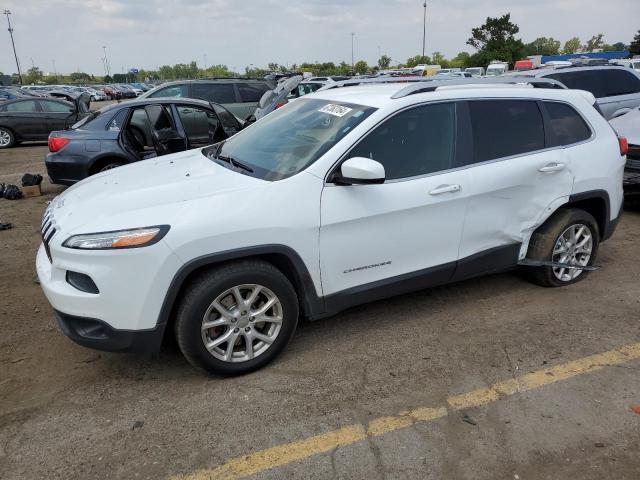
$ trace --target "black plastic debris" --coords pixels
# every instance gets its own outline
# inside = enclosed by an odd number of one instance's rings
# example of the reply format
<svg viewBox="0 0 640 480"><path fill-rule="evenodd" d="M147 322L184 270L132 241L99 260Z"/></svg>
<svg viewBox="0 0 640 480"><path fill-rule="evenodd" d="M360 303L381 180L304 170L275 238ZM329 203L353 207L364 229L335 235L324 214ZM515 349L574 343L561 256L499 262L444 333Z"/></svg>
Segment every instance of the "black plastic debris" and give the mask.
<svg viewBox="0 0 640 480"><path fill-rule="evenodd" d="M13 225L10 223L0 223L0 231L4 230L8 230L13 228Z"/></svg>
<svg viewBox="0 0 640 480"><path fill-rule="evenodd" d="M21 181L22 181L22 186L33 186L40 185L43 179L42 175L38 174L33 174L27 173L25 174L24 174Z"/></svg>
<svg viewBox="0 0 640 480"><path fill-rule="evenodd" d="M18 186L10 184L8 184L3 187L2 195L5 199L10 200L14 200L21 199L23 195L22 192Z"/></svg>

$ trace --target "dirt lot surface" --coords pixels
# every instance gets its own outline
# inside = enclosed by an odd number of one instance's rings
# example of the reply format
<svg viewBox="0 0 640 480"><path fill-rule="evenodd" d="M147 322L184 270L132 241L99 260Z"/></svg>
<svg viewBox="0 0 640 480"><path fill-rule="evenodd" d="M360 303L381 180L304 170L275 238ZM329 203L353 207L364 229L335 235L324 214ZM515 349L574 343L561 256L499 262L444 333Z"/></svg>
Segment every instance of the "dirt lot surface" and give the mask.
<svg viewBox="0 0 640 480"><path fill-rule="evenodd" d="M640 353L640 265L638 244L640 214L627 211L613 239L602 246L599 263L603 268L578 284L562 289L544 289L530 284L514 274L502 274L404 296L354 309L323 321L302 324L286 352L266 369L240 378L209 378L191 368L172 348L155 358L95 352L75 345L61 334L35 278L34 259L39 240L39 223L46 202L62 189L44 182L44 196L12 202L0 198L0 222L12 222L16 227L0 233L0 477L4 479L197 479L247 476L262 479L314 478L367 479L640 479L640 406ZM18 182L24 172L44 173L45 145L31 145L0 152L0 181Z"/></svg>

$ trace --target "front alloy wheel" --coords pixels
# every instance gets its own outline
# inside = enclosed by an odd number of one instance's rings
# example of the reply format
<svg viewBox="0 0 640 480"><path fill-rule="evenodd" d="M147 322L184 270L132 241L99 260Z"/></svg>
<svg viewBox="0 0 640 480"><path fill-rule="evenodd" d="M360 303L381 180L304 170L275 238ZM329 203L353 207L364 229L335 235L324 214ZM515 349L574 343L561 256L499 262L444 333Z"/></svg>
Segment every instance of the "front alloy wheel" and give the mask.
<svg viewBox="0 0 640 480"><path fill-rule="evenodd" d="M266 352L274 342L280 333L283 317L283 312L281 303L277 296L269 289L261 285L251 284L245 284L232 287L221 294L213 301L205 313L202 322L202 340L206 349L217 359L227 362L244 362L258 357Z"/></svg>
<svg viewBox="0 0 640 480"><path fill-rule="evenodd" d="M193 365L214 374L233 375L247 373L262 367L275 358L284 348L292 337L298 321L299 307L296 292L288 278L272 264L256 259L250 259L213 267L190 280L185 288L177 311L175 327L176 340L184 356Z"/></svg>

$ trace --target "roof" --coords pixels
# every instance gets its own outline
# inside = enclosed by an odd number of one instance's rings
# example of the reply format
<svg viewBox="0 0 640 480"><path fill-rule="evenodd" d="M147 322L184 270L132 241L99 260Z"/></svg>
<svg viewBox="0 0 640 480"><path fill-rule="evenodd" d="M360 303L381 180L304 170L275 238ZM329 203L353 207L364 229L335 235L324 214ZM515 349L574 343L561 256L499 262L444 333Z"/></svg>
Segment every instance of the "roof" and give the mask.
<svg viewBox="0 0 640 480"><path fill-rule="evenodd" d="M179 103L188 104L210 108L211 104L210 102L204 100L180 97L158 97L156 98L142 98L119 101L118 102L104 107L100 110L103 112L107 112L124 107L129 108L157 104L164 104Z"/></svg>
<svg viewBox="0 0 640 480"><path fill-rule="evenodd" d="M611 65L582 65L552 68L542 68L517 72L515 71L507 73L503 76L508 77L518 76L525 77L543 77L550 74L565 72L571 72L589 70L616 69L633 72L633 69L624 66L609 64Z"/></svg>
<svg viewBox="0 0 640 480"><path fill-rule="evenodd" d="M589 97L591 94L587 92L557 88L535 88L530 84L484 81L477 79L460 79L460 81L453 80L429 81L414 83L400 83L366 84L344 88L339 88L317 91L302 98L315 98L338 102L359 104L379 108L389 106L395 103L411 104L417 101L464 98L485 97L520 97L524 98L561 99L582 97L593 103Z"/></svg>

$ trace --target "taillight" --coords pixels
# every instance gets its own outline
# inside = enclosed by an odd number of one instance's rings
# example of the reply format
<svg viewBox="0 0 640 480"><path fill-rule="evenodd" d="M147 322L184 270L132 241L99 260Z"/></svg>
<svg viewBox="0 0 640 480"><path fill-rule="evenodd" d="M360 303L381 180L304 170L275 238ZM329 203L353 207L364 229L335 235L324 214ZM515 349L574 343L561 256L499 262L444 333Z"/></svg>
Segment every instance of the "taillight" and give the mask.
<svg viewBox="0 0 640 480"><path fill-rule="evenodd" d="M282 107L287 103L278 103L275 108L277 109Z"/></svg>
<svg viewBox="0 0 640 480"><path fill-rule="evenodd" d="M626 156L628 152L628 141L625 137L619 136L618 139L619 140L620 154L622 156Z"/></svg>
<svg viewBox="0 0 640 480"><path fill-rule="evenodd" d="M70 139L61 137L49 137L48 141L48 145L49 151L54 153L59 151L67 145L70 141Z"/></svg>

